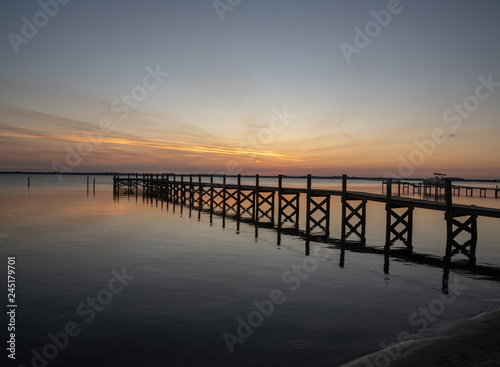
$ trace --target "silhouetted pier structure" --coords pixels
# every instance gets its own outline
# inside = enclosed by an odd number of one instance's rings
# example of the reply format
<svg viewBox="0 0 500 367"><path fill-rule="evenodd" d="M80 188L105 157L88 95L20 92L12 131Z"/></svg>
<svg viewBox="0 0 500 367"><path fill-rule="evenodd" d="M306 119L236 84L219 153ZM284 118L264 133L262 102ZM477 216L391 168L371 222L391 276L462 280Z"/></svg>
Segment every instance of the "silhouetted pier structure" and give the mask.
<svg viewBox="0 0 500 367"><path fill-rule="evenodd" d="M427 200L405 197L393 196L393 184L391 179L385 181L386 191L385 195L363 192L347 191L347 175L342 176L342 190L316 189L312 188L312 177L308 174L306 188L283 187L283 175L278 176L278 186L261 186L259 174L255 176L255 185L241 184L241 175L238 175L236 184L227 184L227 176L222 176L222 183L215 183L213 174L209 176L209 182L204 182L201 175L149 174L113 174L114 194L118 197L119 190L125 188L127 193L138 195L138 189L142 186L144 197L177 204L202 211L234 217L239 221L248 221L266 225L285 233L290 232L299 233L300 203L301 194L306 196L305 237L319 236L330 241L338 242L344 247L366 244L366 207L368 202L385 203L386 219L386 239L384 249L387 256L398 240L410 255L413 250L413 210L417 208L444 212L447 225L447 240L444 258L448 263L455 254L462 254L466 256L470 266L475 266L476 261L477 231L477 217L500 218L500 209L458 204L452 203L453 185L447 180L445 187L445 202ZM330 238L331 196L341 196L341 218L340 239ZM468 237L465 242L459 244L457 237L464 232ZM277 222L275 217L277 211Z"/></svg>
<svg viewBox="0 0 500 367"><path fill-rule="evenodd" d="M411 193L414 194L419 194L425 196L432 196L430 195L439 196L445 194L445 184L443 183L410 182L398 180L393 180L392 184L397 186L398 196ZM479 197L487 197L487 193L491 192L495 198L499 197L500 189L497 184L495 188L473 186L459 185L453 184L451 185L452 195L460 196L463 191L465 195L473 197L475 192L479 192ZM387 188L388 180L384 180L382 183L382 193L384 193Z"/></svg>

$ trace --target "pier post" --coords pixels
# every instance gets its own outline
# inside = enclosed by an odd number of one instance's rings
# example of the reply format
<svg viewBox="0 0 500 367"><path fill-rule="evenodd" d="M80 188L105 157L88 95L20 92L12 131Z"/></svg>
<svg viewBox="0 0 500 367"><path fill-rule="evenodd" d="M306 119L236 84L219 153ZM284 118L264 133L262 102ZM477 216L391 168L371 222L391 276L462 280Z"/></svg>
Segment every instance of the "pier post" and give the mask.
<svg viewBox="0 0 500 367"><path fill-rule="evenodd" d="M184 174L181 174L181 191L182 199L181 197L182 203L182 205L186 205L187 195L188 191L186 187L187 186L184 180Z"/></svg>
<svg viewBox="0 0 500 367"><path fill-rule="evenodd" d="M388 178L387 181L386 204L386 233L384 251L385 262L384 263L384 273L387 274L389 273L389 257L391 242L391 228L392 216L391 212L392 208L392 178Z"/></svg>
<svg viewBox="0 0 500 367"><path fill-rule="evenodd" d="M175 205L178 201L178 192L176 179L176 175L174 172L172 175L172 194L173 198L172 202L174 203L174 207L175 209Z"/></svg>
<svg viewBox="0 0 500 367"><path fill-rule="evenodd" d="M194 195L193 178L191 173L189 176L189 193L190 191L189 198L190 196L189 206L192 207L194 206Z"/></svg>
<svg viewBox="0 0 500 367"><path fill-rule="evenodd" d="M446 209L445 219L447 224L447 237L445 255L445 262L450 262L452 254L453 230L453 224L452 220L453 216L453 210L451 190L451 183L446 179L445 195Z"/></svg>
<svg viewBox="0 0 500 367"><path fill-rule="evenodd" d="M307 239L309 239L311 227L310 221L311 213L311 194L312 178L311 174L307 174L307 183L306 204L306 235Z"/></svg>
<svg viewBox="0 0 500 367"><path fill-rule="evenodd" d="M213 179L213 174L211 174L210 177L210 213L212 216L213 212L214 196Z"/></svg>
<svg viewBox="0 0 500 367"><path fill-rule="evenodd" d="M154 192L156 207L158 206L158 201L160 194L160 180L159 175L160 174L156 173L155 186L155 194Z"/></svg>
<svg viewBox="0 0 500 367"><path fill-rule="evenodd" d="M167 209L168 207L168 202L172 202L173 201L172 192L171 173L166 173L166 191Z"/></svg>
<svg viewBox="0 0 500 367"><path fill-rule="evenodd" d="M255 179L256 185L255 183L254 198L254 221L257 222L259 221L259 206L260 202L259 195L260 197L259 189L259 185L260 181L259 176L257 173Z"/></svg>
<svg viewBox="0 0 500 367"><path fill-rule="evenodd" d="M201 174L202 173L198 174L198 210L201 211L203 210L203 185L201 182Z"/></svg>
<svg viewBox="0 0 500 367"><path fill-rule="evenodd" d="M222 197L222 210L223 218L225 218L226 212L226 175L225 173L223 176L223 180Z"/></svg>
<svg viewBox="0 0 500 367"><path fill-rule="evenodd" d="M283 175L279 173L278 180L278 224L277 222L278 230L278 244L282 243L281 242L281 238L280 233L281 235L282 219L282 213L283 209L282 208L282 183Z"/></svg>
<svg viewBox="0 0 500 367"><path fill-rule="evenodd" d="M144 198L147 194L148 186L147 187L147 182L145 173L142 173L143 192L143 200Z"/></svg>
<svg viewBox="0 0 500 367"><path fill-rule="evenodd" d="M346 229L347 223L346 219L347 211L346 203L347 199L347 175L343 173L342 178L342 193L341 200L342 204L341 215L341 245L345 247L347 237L346 236ZM382 194L383 192L383 183L382 185Z"/></svg>
<svg viewBox="0 0 500 367"><path fill-rule="evenodd" d="M237 177L237 214L236 212L238 222L239 224L241 209L241 174L238 174Z"/></svg>

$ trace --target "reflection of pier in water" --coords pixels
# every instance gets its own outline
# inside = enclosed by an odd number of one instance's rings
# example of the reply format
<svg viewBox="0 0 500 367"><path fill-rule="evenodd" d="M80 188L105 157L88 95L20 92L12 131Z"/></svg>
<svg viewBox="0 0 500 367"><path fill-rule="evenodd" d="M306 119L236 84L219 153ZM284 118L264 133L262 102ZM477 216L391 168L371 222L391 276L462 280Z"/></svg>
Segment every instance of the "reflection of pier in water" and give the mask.
<svg viewBox="0 0 500 367"><path fill-rule="evenodd" d="M386 180L386 195L348 191L346 174L342 180L342 190L313 189L311 174L307 178L307 188L292 188L283 186L283 176L278 176L278 186L261 186L259 176L255 176L255 185L241 185L241 175L237 175L237 184L226 184L226 176L222 176L223 183L214 183L214 176L210 175L210 182L202 182L202 176L166 174L135 174L125 177L115 174L113 179L115 198L119 199L120 188L125 188L126 194L138 196L139 186L143 189L142 195L144 199L173 205L173 211L179 204L181 213L187 208L191 217L193 209L198 211L198 219L202 211L209 212L211 224L214 215L221 216L224 228L226 217L236 220L238 233L241 222L254 224L256 238L259 228L277 229L277 241L279 246L282 233L303 237L306 242L306 255L309 255L309 244L311 240L325 242L341 250L340 266L344 265L346 249L353 252L384 254L384 272L389 273L389 256L406 260L444 268L443 291L447 289L449 269L470 268L477 274L498 278L500 274L500 269L476 265L477 227L478 216L500 218L500 209L463 205L452 203L453 188L449 180L445 186L445 202L438 202L391 195L393 186L391 180ZM414 208L444 211L447 228L447 240L443 259L414 253L412 240ZM385 203L386 217L386 241L383 249L366 246L366 206L369 201ZM341 238L330 238L331 196L341 196ZM300 197L303 193L306 197L305 230L299 229ZM451 261L453 256L458 254L464 254L468 260L467 264ZM469 238L464 242L459 244L458 236L465 233ZM394 249L397 241L403 245L402 249Z"/></svg>

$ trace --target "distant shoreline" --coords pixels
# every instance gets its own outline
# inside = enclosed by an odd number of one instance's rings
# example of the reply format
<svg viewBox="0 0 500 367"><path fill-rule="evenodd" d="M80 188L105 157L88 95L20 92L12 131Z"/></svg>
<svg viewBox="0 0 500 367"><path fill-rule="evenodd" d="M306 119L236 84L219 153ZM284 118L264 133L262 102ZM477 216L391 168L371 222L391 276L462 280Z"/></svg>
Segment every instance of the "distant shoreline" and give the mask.
<svg viewBox="0 0 500 367"><path fill-rule="evenodd" d="M25 174L36 175L73 175L102 176L113 175L114 173L118 173L121 175L126 175L130 172L72 172L71 173L55 172L22 171L0 171L0 174L20 174L27 175ZM449 178L453 181L468 182L492 182L490 183L500 182L500 179L471 179L451 177ZM387 179L387 177L379 177L349 176L349 180L359 180L382 181ZM317 179L342 179L342 176L317 176L313 175L312 178ZM428 177L422 177L420 178L401 178L400 181L422 181ZM283 175L283 178L306 178L308 175ZM276 175L259 175L260 178L274 178L279 177ZM241 177L255 177L255 175L241 175ZM210 174L203 174L202 172L201 177L210 177ZM223 177L223 175L217 174L213 174L214 177ZM238 175L227 175L227 177L235 177ZM197 174L193 174L193 176L197 176ZM131 173L129 174L135 174L135 172ZM175 174L179 176L181 174Z"/></svg>

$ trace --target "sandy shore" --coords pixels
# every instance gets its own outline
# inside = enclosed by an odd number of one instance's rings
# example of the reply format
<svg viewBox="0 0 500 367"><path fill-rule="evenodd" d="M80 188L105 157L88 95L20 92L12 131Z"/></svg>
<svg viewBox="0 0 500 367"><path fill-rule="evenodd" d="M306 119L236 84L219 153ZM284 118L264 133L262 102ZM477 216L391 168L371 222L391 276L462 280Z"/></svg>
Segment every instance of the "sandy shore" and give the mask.
<svg viewBox="0 0 500 367"><path fill-rule="evenodd" d="M376 352L358 359L342 366L343 367L408 367L443 366L466 367L500 367L500 308L480 314L470 319L462 320L451 326L441 330L435 337L431 338L408 341Z"/></svg>

